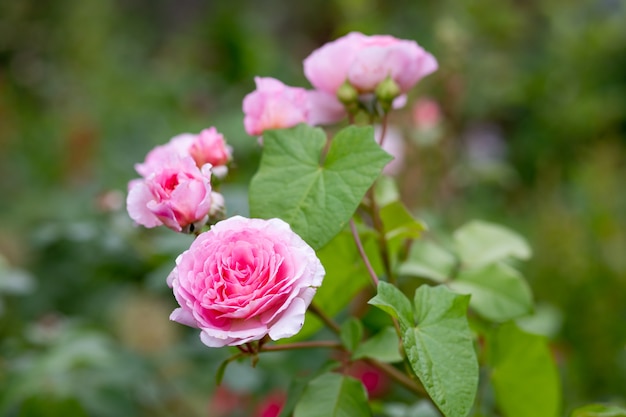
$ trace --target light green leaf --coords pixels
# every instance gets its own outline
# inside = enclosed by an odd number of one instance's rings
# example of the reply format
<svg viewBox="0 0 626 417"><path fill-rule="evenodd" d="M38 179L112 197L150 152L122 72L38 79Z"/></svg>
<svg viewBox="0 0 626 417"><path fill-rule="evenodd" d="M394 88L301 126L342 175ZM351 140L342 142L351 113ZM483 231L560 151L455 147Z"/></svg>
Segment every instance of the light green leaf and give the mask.
<svg viewBox="0 0 626 417"><path fill-rule="evenodd" d="M344 346L350 351L354 351L359 344L363 336L363 326L359 320L354 317L351 317L342 324L340 334L340 338Z"/></svg>
<svg viewBox="0 0 626 417"><path fill-rule="evenodd" d="M426 240L417 240L413 242L407 259L404 263L400 265L398 273L405 275L427 278L441 283L450 279L457 262L455 256L432 241Z"/></svg>
<svg viewBox="0 0 626 417"><path fill-rule="evenodd" d="M340 131L333 139L325 159L321 161L326 138L323 130L302 124L290 129L274 130L265 133L263 154L259 170L251 181L249 193L251 217L280 218L289 223L294 231L315 249L321 248L343 229L355 211L366 192L374 182L391 157L375 142L372 128L350 126Z"/></svg>
<svg viewBox="0 0 626 417"><path fill-rule="evenodd" d="M468 223L457 230L454 234L454 238L459 255L465 265L472 266L484 265L490 263L510 257L522 259L527 259L531 256L531 252L530 248L524 239L513 231L502 226L477 220Z"/></svg>
<svg viewBox="0 0 626 417"><path fill-rule="evenodd" d="M619 407L611 405L597 404L591 404L577 409L572 412L571 417L626 417L626 409Z"/></svg>
<svg viewBox="0 0 626 417"><path fill-rule="evenodd" d="M400 193L398 187L394 178L386 175L381 175L377 181L374 187L374 194L376 201L380 206L384 206L400 199Z"/></svg>
<svg viewBox="0 0 626 417"><path fill-rule="evenodd" d="M353 359L359 359L367 357L388 363L400 362L403 358L399 351L399 338L394 327L386 327L374 336L358 346L354 352Z"/></svg>
<svg viewBox="0 0 626 417"><path fill-rule="evenodd" d="M502 322L529 314L533 305L532 293L527 283L519 272L508 265L501 263L496 263L477 268L464 270L459 273L458 277L449 283L449 287L457 293L466 294L471 294L470 307L486 319L497 322Z"/></svg>
<svg viewBox="0 0 626 417"><path fill-rule="evenodd" d="M413 326L414 322L411 304L408 298L395 286L389 283L382 281L378 283L377 295L368 301L368 303L379 308L398 320L403 332L407 328Z"/></svg>
<svg viewBox="0 0 626 417"><path fill-rule="evenodd" d="M497 403L504 416L509 417L554 417L558 415L560 400L560 388L558 372L550 353L546 339L541 336L529 334L522 331L512 322L501 326L488 341L491 353L490 364L493 370L491 376Z"/></svg>
<svg viewBox="0 0 626 417"><path fill-rule="evenodd" d="M382 221L386 239L392 255L397 254L399 249L405 240L418 238L426 228L424 224L415 219L406 208L403 203L399 201L395 201L383 206L380 210L380 216Z"/></svg>
<svg viewBox="0 0 626 417"><path fill-rule="evenodd" d="M368 404L367 395L361 382L350 377L333 373L327 373L311 381L306 388L295 408L294 413L294 417L352 417L356 416L363 417L371 416L372 414Z"/></svg>
<svg viewBox="0 0 626 417"><path fill-rule="evenodd" d="M473 345L472 336L467 320L466 313L469 297L455 294L443 286L433 287L422 285L415 293L415 303L417 326L406 329L403 338L404 348L410 364L431 398L446 417L465 417L469 412L474 402L478 383L478 364Z"/></svg>

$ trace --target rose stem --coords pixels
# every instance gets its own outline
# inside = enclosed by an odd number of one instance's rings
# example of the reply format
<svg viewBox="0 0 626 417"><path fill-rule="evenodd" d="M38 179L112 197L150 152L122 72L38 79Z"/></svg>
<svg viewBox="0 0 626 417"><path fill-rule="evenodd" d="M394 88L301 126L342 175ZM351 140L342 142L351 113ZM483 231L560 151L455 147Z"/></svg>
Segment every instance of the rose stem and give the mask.
<svg viewBox="0 0 626 417"><path fill-rule="evenodd" d="M374 227L378 233L379 239L379 247L384 269L387 279L390 283L395 283L395 277L392 271L388 247L383 224L380 215L380 210L376 201L373 187L369 189L370 203L371 201L370 213Z"/></svg>
<svg viewBox="0 0 626 417"><path fill-rule="evenodd" d="M400 384L411 391L419 395L428 395L422 385L417 383L417 382L391 365L368 358L364 361L377 368L388 376L393 379Z"/></svg>
<svg viewBox="0 0 626 417"><path fill-rule="evenodd" d="M386 136L388 121L388 112L384 112L381 122L381 135L379 140L378 141L378 142L382 148L384 141L384 140Z"/></svg>
<svg viewBox="0 0 626 417"><path fill-rule="evenodd" d="M415 381L391 365L366 357L365 362L375 367L400 384L409 390L419 395L427 395L423 387ZM262 346L259 352L267 352L314 348L330 348L345 351L346 350L341 343L332 341L311 341L309 342L298 342L287 344L268 346Z"/></svg>
<svg viewBox="0 0 626 417"><path fill-rule="evenodd" d="M378 278L366 254L357 231L355 223L353 219L350 219L350 226L353 237L358 250L360 255L364 262L370 276L375 287L378 287Z"/></svg>
<svg viewBox="0 0 626 417"><path fill-rule="evenodd" d="M336 323L319 308L315 303L310 303L309 310L314 314L328 327L335 333L338 334L340 333L340 326Z"/></svg>

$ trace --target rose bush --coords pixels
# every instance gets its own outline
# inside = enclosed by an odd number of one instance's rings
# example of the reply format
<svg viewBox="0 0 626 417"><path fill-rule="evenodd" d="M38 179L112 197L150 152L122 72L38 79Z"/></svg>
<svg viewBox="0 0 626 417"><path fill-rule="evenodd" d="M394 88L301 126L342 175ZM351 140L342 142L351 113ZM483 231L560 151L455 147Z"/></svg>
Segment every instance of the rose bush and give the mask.
<svg viewBox="0 0 626 417"><path fill-rule="evenodd" d="M152 166L152 171L143 171L147 175L142 179L137 179L130 181L127 199L127 209L130 217L137 223L149 228L163 225L178 232L191 232L203 226L207 221L212 209L223 206L223 198L219 194L212 192L211 181L211 164L206 164L200 170L191 157L181 157L175 154L163 156L159 163Z"/></svg>
<svg viewBox="0 0 626 417"><path fill-rule="evenodd" d="M210 347L234 346L261 339L267 335L274 340L289 337L296 334L302 328L305 313L317 289L321 285L325 272L323 267L312 248L293 232L287 223L279 219L261 220L235 216L218 223L197 238L188 249L177 258L176 266L167 279L180 306L169 318L180 323L199 328L202 342Z"/></svg>

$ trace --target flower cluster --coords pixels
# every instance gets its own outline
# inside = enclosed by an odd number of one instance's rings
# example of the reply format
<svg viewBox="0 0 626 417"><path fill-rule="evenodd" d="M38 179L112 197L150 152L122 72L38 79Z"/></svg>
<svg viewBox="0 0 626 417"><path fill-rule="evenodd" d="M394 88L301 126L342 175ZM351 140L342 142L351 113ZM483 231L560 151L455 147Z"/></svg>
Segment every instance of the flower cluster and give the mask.
<svg viewBox="0 0 626 417"><path fill-rule="evenodd" d="M298 87L290 87L272 78L256 78L256 90L246 96L243 103L245 130L251 135L261 135L264 130L292 127L302 122L312 125L325 125L338 122L349 114L362 109L371 112L385 112L392 108L402 107L406 101L406 94L419 80L435 71L438 65L434 57L413 41L399 39L386 35L367 36L357 32L353 32L325 45L310 54L304 61L304 74L315 89L309 90Z"/></svg>
<svg viewBox="0 0 626 417"><path fill-rule="evenodd" d="M167 144L158 146L148 153L143 163L136 164L135 169L142 178L133 180L129 183L127 206L130 217L137 223L149 228L164 225L177 232L193 232L205 225L211 216L216 216L223 210L224 202L222 195L212 190L211 175L222 177L227 173L227 165L232 157L232 150L225 142L223 136L214 128L208 128L196 135L190 134L182 134L174 137Z"/></svg>

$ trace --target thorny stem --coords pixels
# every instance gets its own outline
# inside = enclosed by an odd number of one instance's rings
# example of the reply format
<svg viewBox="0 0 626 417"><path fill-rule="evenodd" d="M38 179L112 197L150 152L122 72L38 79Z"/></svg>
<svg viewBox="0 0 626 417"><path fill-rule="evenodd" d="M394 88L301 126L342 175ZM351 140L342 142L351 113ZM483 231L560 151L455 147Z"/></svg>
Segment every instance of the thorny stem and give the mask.
<svg viewBox="0 0 626 417"><path fill-rule="evenodd" d="M350 218L350 226L353 237L358 250L361 257L364 262L370 276L375 287L378 287L378 283L379 281L377 276L366 254L359 236L354 220Z"/></svg>
<svg viewBox="0 0 626 417"><path fill-rule="evenodd" d="M312 302L309 307L309 311L314 314L331 330L338 335L340 332L340 326L336 323L327 315L314 303Z"/></svg>

